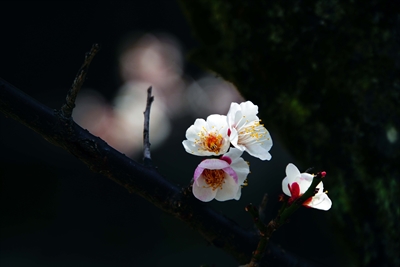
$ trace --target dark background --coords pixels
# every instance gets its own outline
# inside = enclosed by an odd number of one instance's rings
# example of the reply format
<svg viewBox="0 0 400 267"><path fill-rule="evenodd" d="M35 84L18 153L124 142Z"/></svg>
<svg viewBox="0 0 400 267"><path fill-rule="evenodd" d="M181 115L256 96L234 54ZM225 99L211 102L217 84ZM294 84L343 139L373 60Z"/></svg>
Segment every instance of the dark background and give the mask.
<svg viewBox="0 0 400 267"><path fill-rule="evenodd" d="M1 115L0 120L1 133L0 186L0 266L196 266L205 263L221 266L236 266L235 261L230 256L206 243L199 234L171 216L164 214L147 202L104 177L92 173L85 165L63 150L48 143L39 135L22 125ZM62 105L67 91L82 63L84 55L94 43L100 43L102 48L91 64L85 87L94 88L111 100L121 83L118 73L117 51L122 39L129 33L148 32L167 32L173 35L181 42L185 54L197 44L176 1L158 1L76 2L0 1L0 77L49 107L56 109ZM325 212L305 209L294 216L292 223L283 227L273 238L275 243L281 244L283 248L307 258L332 266L345 260L347 254L340 253L334 237L325 228ZM267 218L271 219L278 207L275 199L280 192L281 180L285 175L284 169L288 162L295 162L279 144L279 137L272 134L274 141L271 163L250 159L252 174L249 187L245 189L240 200L221 203L215 201L210 204L245 227L252 227L251 220L244 210L244 206L251 202L258 204L265 192L271 195ZM184 186L188 185L198 158L186 154L181 145L185 131L195 118L187 116L175 122L172 134L168 142L153 153L154 162L168 179ZM187 62L185 72L195 78L203 72ZM318 233L321 246L306 238L312 230ZM293 241L305 239L302 245ZM316 246L313 252L309 250L309 246Z"/></svg>

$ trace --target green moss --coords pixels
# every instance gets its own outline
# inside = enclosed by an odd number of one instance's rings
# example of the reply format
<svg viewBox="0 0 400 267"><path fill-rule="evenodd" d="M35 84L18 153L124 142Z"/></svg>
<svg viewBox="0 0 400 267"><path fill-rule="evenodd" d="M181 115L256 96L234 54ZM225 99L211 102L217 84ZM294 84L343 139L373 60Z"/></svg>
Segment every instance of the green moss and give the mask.
<svg viewBox="0 0 400 267"><path fill-rule="evenodd" d="M334 225L338 225L337 230L360 258L359 266L393 266L400 264L397 254L399 229L394 227L400 218L398 202L400 193L398 182L400 175L398 164L400 160L400 141L390 142L387 136L387 125L400 125L400 46L398 40L400 24L398 14L390 1L348 1L330 0L308 1L266 1L180 0L195 34L203 45L191 53L191 59L203 67L214 71L237 86L242 95L260 105L260 117L269 119L265 123L270 131L278 133L291 153L306 165L323 166L338 182L329 185L335 212Z"/></svg>

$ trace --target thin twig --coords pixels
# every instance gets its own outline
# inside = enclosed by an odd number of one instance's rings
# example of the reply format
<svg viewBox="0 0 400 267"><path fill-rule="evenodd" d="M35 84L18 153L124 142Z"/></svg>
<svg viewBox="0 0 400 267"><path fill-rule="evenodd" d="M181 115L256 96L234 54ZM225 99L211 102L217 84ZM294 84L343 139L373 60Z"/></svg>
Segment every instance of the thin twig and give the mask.
<svg viewBox="0 0 400 267"><path fill-rule="evenodd" d="M144 112L144 119L143 140L143 159L144 165L148 166L150 165L151 167L151 156L150 147L151 145L149 141L149 131L150 113L151 105L154 100L154 96L152 96L152 87L150 86L147 91L147 99L146 108Z"/></svg>
<svg viewBox="0 0 400 267"><path fill-rule="evenodd" d="M260 220L259 215L259 210L252 204L250 204L246 206L245 209L252 217L255 225L260 232L261 235L263 236L266 231L266 227L264 223Z"/></svg>
<svg viewBox="0 0 400 267"><path fill-rule="evenodd" d="M257 209L254 205L250 204L244 209L252 216L255 225L259 231L260 237L256 250L252 253L252 257L250 263L245 266L248 267L258 267L261 260L265 252L268 243L269 237L266 237L267 227L260 219L259 216L259 209Z"/></svg>
<svg viewBox="0 0 400 267"><path fill-rule="evenodd" d="M261 220L264 221L265 217L265 212L268 201L268 195L269 194L265 193L261 202L259 206L258 212Z"/></svg>
<svg viewBox="0 0 400 267"><path fill-rule="evenodd" d="M66 103L61 107L61 113L64 117L68 119L71 117L73 109L75 106L75 101L79 91L82 86L88 71L89 66L92 60L97 53L100 49L100 45L98 44L93 44L91 50L87 53L85 55L85 59L83 64L79 70L75 78L71 87L68 92L66 99Z"/></svg>

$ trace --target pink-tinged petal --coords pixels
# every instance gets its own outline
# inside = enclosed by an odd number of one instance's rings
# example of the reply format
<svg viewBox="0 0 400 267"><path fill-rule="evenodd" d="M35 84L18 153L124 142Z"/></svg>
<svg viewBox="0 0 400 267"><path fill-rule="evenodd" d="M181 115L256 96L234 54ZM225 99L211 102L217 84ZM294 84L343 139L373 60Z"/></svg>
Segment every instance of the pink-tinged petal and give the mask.
<svg viewBox="0 0 400 267"><path fill-rule="evenodd" d="M193 178L196 183L198 179L200 177L204 170L205 169L199 166L195 169L195 170Z"/></svg>
<svg viewBox="0 0 400 267"><path fill-rule="evenodd" d="M298 183L297 182L293 182L295 183L289 184L288 188L289 187L290 192L293 199L298 199L296 198L300 197L300 187Z"/></svg>
<svg viewBox="0 0 400 267"><path fill-rule="evenodd" d="M228 156L232 159L231 165L232 169L236 172L238 178L238 182L241 186L250 172L249 166L244 159L239 156L241 156L243 152L236 148L231 148L229 152L223 156Z"/></svg>
<svg viewBox="0 0 400 267"><path fill-rule="evenodd" d="M238 184L238 177L235 171L230 167L225 167L227 168L223 168L223 171L229 175L231 177L232 177L236 184L237 182Z"/></svg>
<svg viewBox="0 0 400 267"><path fill-rule="evenodd" d="M223 169L231 166L226 162L226 161L218 159L205 159L207 160L203 160L198 166L204 169L208 169L212 170L217 169Z"/></svg>
<svg viewBox="0 0 400 267"><path fill-rule="evenodd" d="M305 180L312 181L314 177L312 174L306 173L301 173L300 175L300 179Z"/></svg>
<svg viewBox="0 0 400 267"><path fill-rule="evenodd" d="M332 205L332 201L330 199L324 192L313 197L311 202L307 205L310 207L317 209L324 210L326 211L330 209Z"/></svg>
<svg viewBox="0 0 400 267"><path fill-rule="evenodd" d="M202 176L197 180L198 181L193 183L192 190L193 193L196 198L204 202L208 202L215 198L216 195L218 190L213 190L212 188L207 185L203 177Z"/></svg>
<svg viewBox="0 0 400 267"><path fill-rule="evenodd" d="M240 188L240 186L236 183L232 177L227 177L225 178L225 182L222 186L222 189L219 189L217 193L216 194L215 199L219 201L224 201L234 199L236 199L237 195L237 192Z"/></svg>
<svg viewBox="0 0 400 267"><path fill-rule="evenodd" d="M296 166L294 164L290 163L289 163L286 168L286 175L288 179L288 183L290 184L294 182L296 178L300 176L300 172Z"/></svg>
<svg viewBox="0 0 400 267"><path fill-rule="evenodd" d="M282 190L287 196L291 196L290 189L289 191L288 184L288 179L289 178L285 177L282 182Z"/></svg>
<svg viewBox="0 0 400 267"><path fill-rule="evenodd" d="M232 163L232 159L229 157L225 156L222 156L221 155L220 160L224 160L225 161L230 165Z"/></svg>

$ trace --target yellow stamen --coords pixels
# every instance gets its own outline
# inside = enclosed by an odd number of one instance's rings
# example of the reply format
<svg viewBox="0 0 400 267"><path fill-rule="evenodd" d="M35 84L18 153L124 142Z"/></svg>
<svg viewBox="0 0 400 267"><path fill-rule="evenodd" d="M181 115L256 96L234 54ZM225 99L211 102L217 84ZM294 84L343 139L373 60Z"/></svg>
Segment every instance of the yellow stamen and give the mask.
<svg viewBox="0 0 400 267"><path fill-rule="evenodd" d="M247 177L243 183L243 185L241 185L241 189L242 188L246 186L248 186L248 180Z"/></svg>
<svg viewBox="0 0 400 267"><path fill-rule="evenodd" d="M203 175L208 186L206 187L210 187L213 189L211 190L216 190L217 188L222 189L222 184L226 182L224 181L225 177L225 173L224 171L219 169L217 170L204 169L203 173L201 174Z"/></svg>
<svg viewBox="0 0 400 267"><path fill-rule="evenodd" d="M208 132L205 128L198 134L199 138L195 140L195 143L199 145L201 150L212 152L218 154L219 154L222 147L224 143L224 139L222 135L216 132Z"/></svg>
<svg viewBox="0 0 400 267"><path fill-rule="evenodd" d="M263 125L264 124L260 124L260 120L258 121L254 121L251 125L247 125L238 129L239 133L239 138L238 143L241 144L251 143L258 142L262 143L262 139L266 138L268 132L266 130Z"/></svg>

